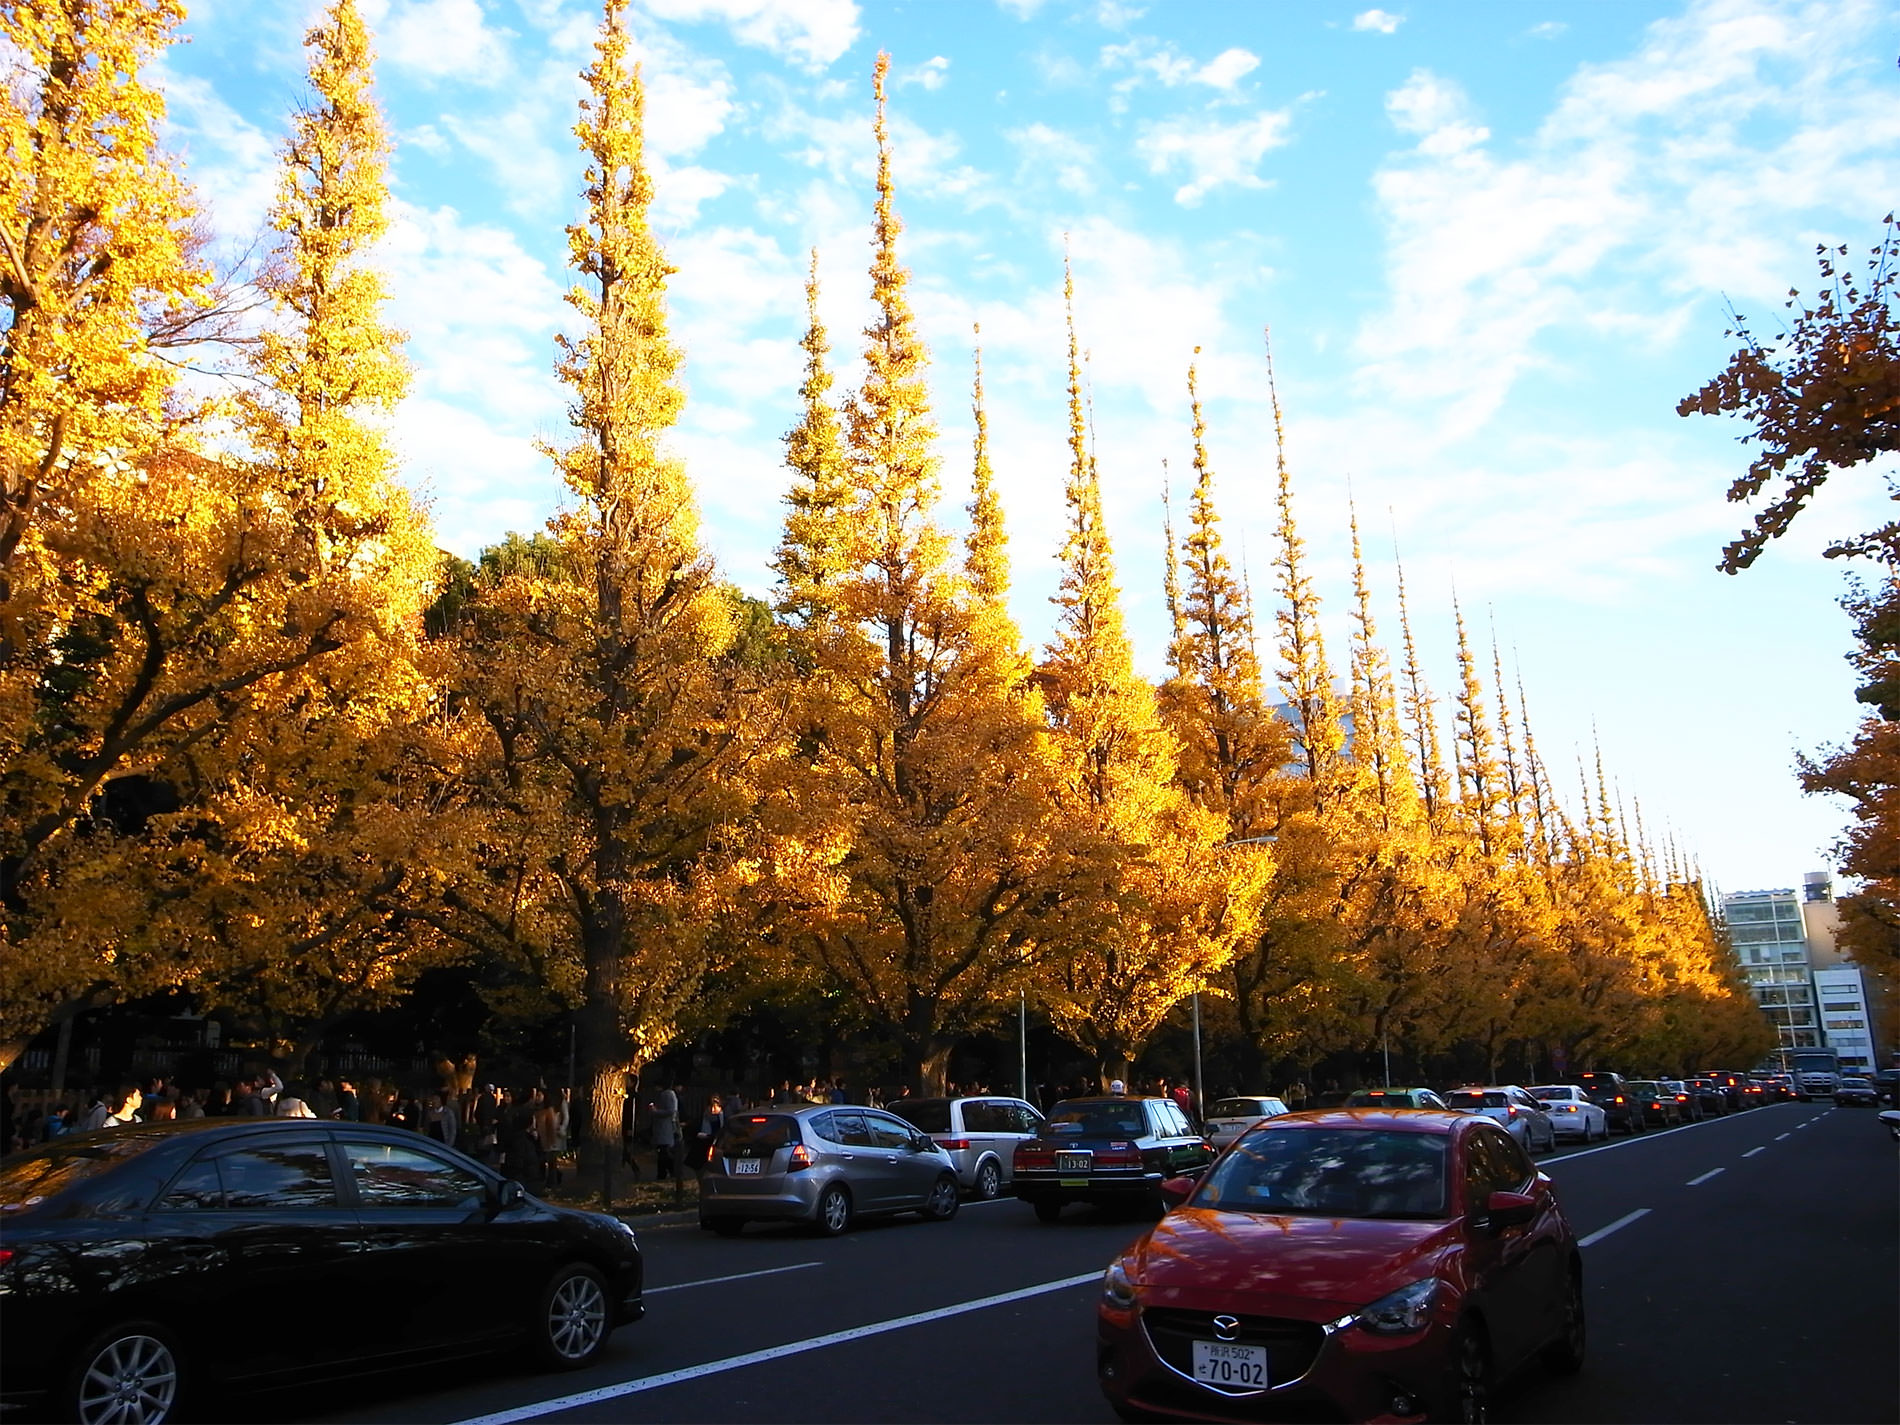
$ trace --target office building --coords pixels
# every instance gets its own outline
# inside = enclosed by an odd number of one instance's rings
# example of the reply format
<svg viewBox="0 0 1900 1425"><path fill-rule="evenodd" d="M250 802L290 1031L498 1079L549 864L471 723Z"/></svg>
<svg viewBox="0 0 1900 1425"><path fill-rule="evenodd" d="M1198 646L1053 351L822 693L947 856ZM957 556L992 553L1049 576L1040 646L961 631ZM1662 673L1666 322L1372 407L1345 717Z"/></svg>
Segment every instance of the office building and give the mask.
<svg viewBox="0 0 1900 1425"><path fill-rule="evenodd" d="M1869 1072L1878 1066L1872 1027L1873 1023L1866 987L1859 967L1848 963L1833 967L1814 969L1813 980L1827 1046L1837 1050L1844 1071Z"/></svg>
<svg viewBox="0 0 1900 1425"><path fill-rule="evenodd" d="M1826 1047L1816 1005L1801 893L1792 888L1724 894L1723 911L1730 938L1751 992L1777 1029L1782 1049Z"/></svg>

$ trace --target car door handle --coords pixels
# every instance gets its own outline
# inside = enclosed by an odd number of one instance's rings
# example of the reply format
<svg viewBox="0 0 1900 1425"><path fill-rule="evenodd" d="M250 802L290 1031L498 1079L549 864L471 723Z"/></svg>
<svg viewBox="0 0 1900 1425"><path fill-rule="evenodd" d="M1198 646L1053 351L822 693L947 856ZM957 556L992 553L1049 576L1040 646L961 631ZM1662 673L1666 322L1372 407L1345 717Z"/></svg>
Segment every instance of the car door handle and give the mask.
<svg viewBox="0 0 1900 1425"><path fill-rule="evenodd" d="M840 1161L854 1161L856 1155L846 1152L835 1154Z"/></svg>

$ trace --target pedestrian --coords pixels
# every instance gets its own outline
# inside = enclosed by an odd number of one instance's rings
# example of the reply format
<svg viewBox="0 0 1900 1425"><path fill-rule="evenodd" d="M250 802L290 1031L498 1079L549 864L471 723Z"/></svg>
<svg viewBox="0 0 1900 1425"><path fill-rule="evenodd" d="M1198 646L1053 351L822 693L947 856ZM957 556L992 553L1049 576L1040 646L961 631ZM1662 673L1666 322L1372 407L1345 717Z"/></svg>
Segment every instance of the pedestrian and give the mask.
<svg viewBox="0 0 1900 1425"><path fill-rule="evenodd" d="M560 1180L558 1158L560 1131L560 1117L551 1094L545 1090L538 1090L532 1123L533 1134L540 1156L543 1182L549 1185L557 1185Z"/></svg>
<svg viewBox="0 0 1900 1425"><path fill-rule="evenodd" d="M233 1098L232 1113L237 1116L248 1117L265 1117L270 1115L270 1108L263 1095L259 1092L257 1079L253 1076L245 1076L238 1081Z"/></svg>
<svg viewBox="0 0 1900 1425"><path fill-rule="evenodd" d="M709 1097L706 1108L702 1115L695 1138L697 1151L696 1166L700 1167L709 1166L726 1119L723 1100L716 1092Z"/></svg>
<svg viewBox="0 0 1900 1425"><path fill-rule="evenodd" d="M452 1148L456 1143L459 1115L452 1089L442 1088L434 1094L423 1111L422 1128L424 1134Z"/></svg>
<svg viewBox="0 0 1900 1425"><path fill-rule="evenodd" d="M207 1116L204 1100L204 1091L194 1089L183 1096L178 1105L177 1116L181 1119L199 1119Z"/></svg>
<svg viewBox="0 0 1900 1425"><path fill-rule="evenodd" d="M300 1097L283 1091L276 1098L272 1117L314 1119L316 1115L307 1102Z"/></svg>
<svg viewBox="0 0 1900 1425"><path fill-rule="evenodd" d="M679 1088L663 1088L648 1107L652 1116L650 1132L656 1155L655 1180L661 1180L678 1176L682 1165L679 1160Z"/></svg>
<svg viewBox="0 0 1900 1425"><path fill-rule="evenodd" d="M79 1131L90 1131L127 1125L138 1122L138 1111L144 1101L140 1086L134 1083L126 1083L120 1086L116 1096L108 1096L103 1091L79 1126Z"/></svg>
<svg viewBox="0 0 1900 1425"><path fill-rule="evenodd" d="M538 1089L523 1088L510 1095L504 1106L501 1133L504 1174L531 1188L541 1181L542 1165L541 1154L534 1137L534 1118Z"/></svg>
<svg viewBox="0 0 1900 1425"><path fill-rule="evenodd" d="M353 1080L339 1077L336 1088L337 1107L335 1116L342 1121L360 1121L360 1104Z"/></svg>

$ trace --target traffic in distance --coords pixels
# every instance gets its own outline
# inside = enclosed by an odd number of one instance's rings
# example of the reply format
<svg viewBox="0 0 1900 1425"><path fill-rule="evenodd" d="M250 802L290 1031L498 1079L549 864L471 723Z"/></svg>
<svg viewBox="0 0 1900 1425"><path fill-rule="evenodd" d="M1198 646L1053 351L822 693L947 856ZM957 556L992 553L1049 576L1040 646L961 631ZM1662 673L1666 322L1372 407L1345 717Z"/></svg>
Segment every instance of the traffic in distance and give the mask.
<svg viewBox="0 0 1900 1425"><path fill-rule="evenodd" d="M1071 1205L1154 1223L1104 1265L1094 1340L1046 1344L1090 1356L1105 1403L1123 1419L1486 1419L1501 1381L1582 1370L1588 1342L1582 1246L1555 1183L1536 1161L1559 1145L1688 1125L1797 1097L1785 1075L1711 1072L1680 1082L1588 1072L1564 1084L1361 1089L1336 1107L1292 1113L1270 1095L1218 1099L1198 1126L1169 1098L1108 1094L1062 1100L1045 1113L1014 1097L905 1100L899 1113L840 1105L761 1110L728 1121L701 1183L699 1225L735 1237L751 1223L796 1224L833 1236L871 1218L912 1214L941 1225L956 1217L961 1199L1011 1198L1057 1233ZM643 1254L632 1229L615 1217L552 1206L457 1151L400 1129L298 1120L207 1120L99 1130L8 1157L0 1167L0 1394L9 1416L152 1425L227 1408L230 1397L353 1372L399 1374L422 1361L514 1349L543 1369L582 1370L598 1362L613 1332L645 1315ZM232 1350L227 1334L263 1306L271 1324ZM335 1329L367 1303L378 1313L372 1336ZM1843 1078L1833 1099L1843 1108L1863 1102L1861 1085Z"/></svg>

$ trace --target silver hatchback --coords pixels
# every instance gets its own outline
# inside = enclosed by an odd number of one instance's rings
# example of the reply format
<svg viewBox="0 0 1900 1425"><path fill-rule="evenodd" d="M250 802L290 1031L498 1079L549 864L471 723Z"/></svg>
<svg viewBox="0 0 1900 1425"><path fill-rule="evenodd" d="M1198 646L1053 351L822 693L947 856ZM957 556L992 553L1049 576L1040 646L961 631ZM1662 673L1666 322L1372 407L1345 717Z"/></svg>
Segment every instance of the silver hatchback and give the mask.
<svg viewBox="0 0 1900 1425"><path fill-rule="evenodd" d="M957 1169L959 1183L979 1200L995 1199L1010 1181L1016 1144L1035 1139L1044 1125L1043 1115L1024 1100L1003 1096L987 1095L976 1097L904 1099L893 1104L890 1110L927 1134L949 1154Z"/></svg>
<svg viewBox="0 0 1900 1425"><path fill-rule="evenodd" d="M764 1110L728 1117L700 1182L700 1227L726 1235L737 1235L748 1221L787 1221L809 1223L828 1236L843 1232L857 1216L915 1211L934 1221L954 1217L960 1200L954 1162L930 1137L895 1116L871 1108L815 1105Z"/></svg>

